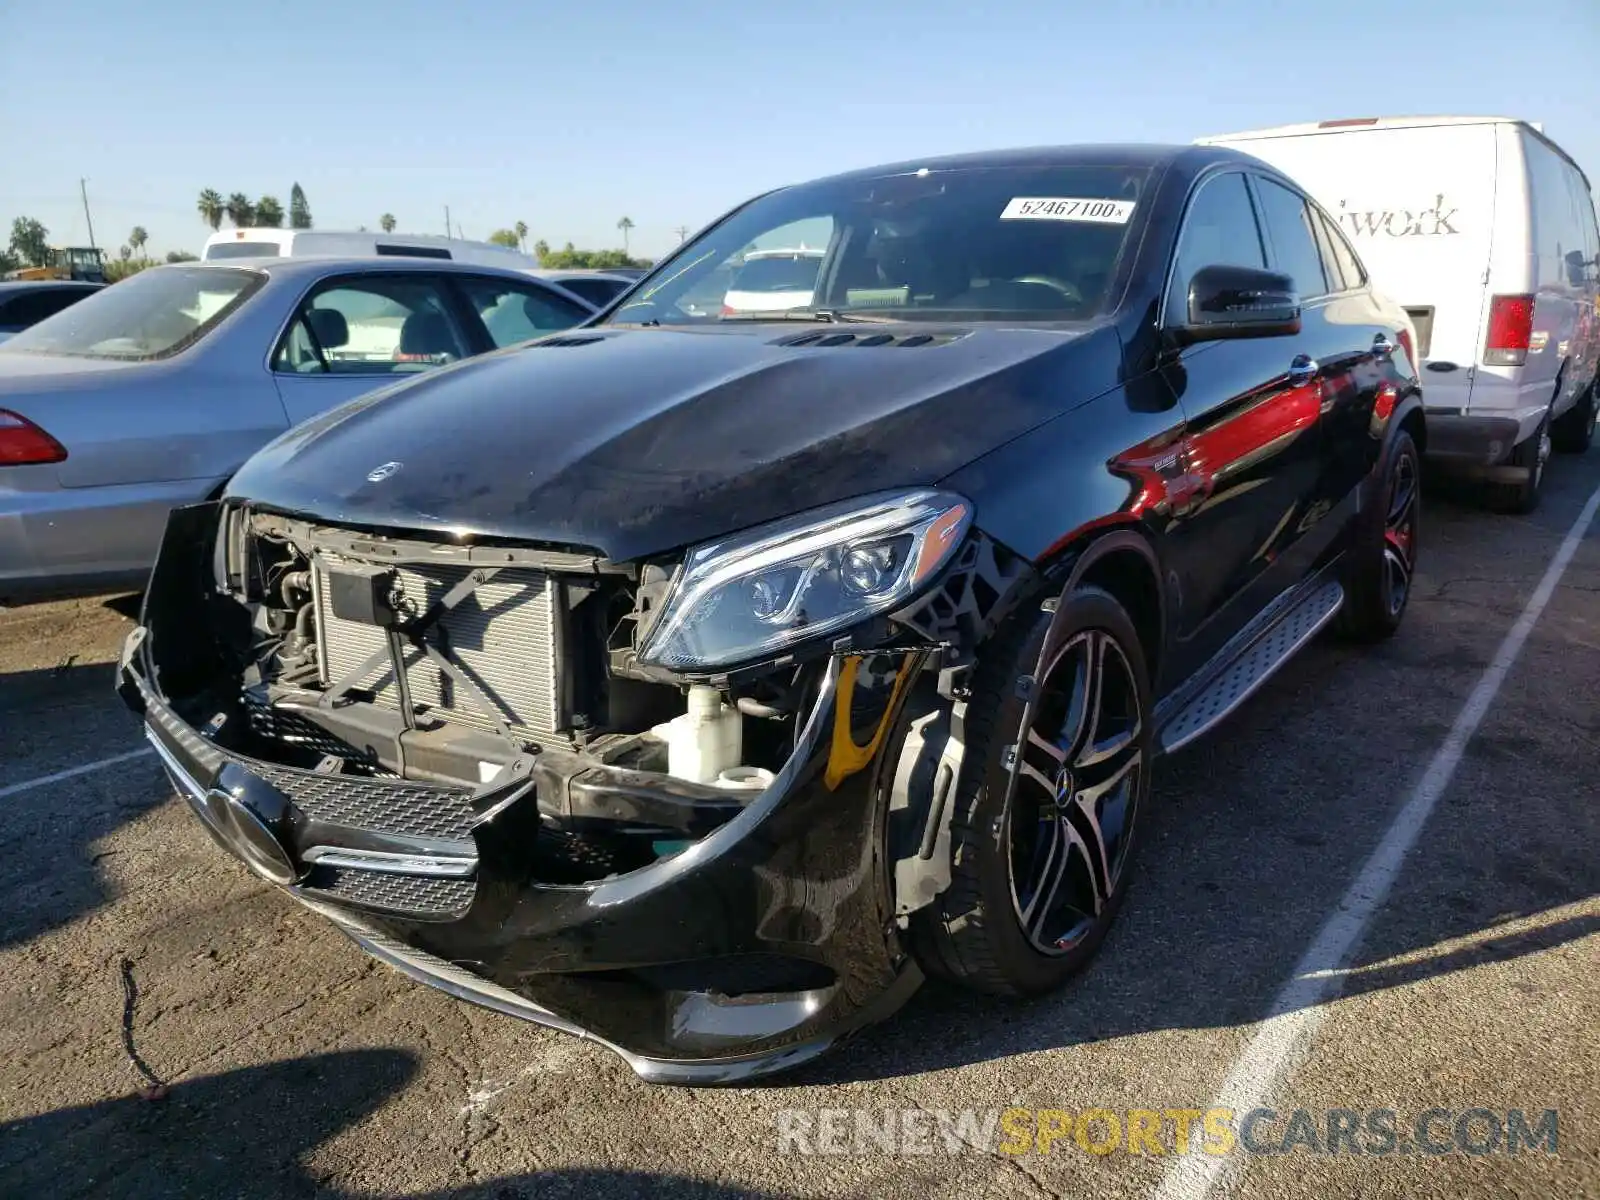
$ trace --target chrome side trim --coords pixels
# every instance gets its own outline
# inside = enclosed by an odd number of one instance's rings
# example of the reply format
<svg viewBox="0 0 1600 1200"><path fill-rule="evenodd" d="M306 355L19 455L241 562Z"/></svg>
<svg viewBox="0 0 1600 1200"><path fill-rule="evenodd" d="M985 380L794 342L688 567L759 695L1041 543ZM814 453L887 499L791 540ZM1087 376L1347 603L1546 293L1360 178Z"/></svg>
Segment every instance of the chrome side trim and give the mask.
<svg viewBox="0 0 1600 1200"><path fill-rule="evenodd" d="M304 850L300 856L304 863L407 875L449 878L468 878L474 873L478 865L476 857L421 855L352 849L322 845L315 845Z"/></svg>

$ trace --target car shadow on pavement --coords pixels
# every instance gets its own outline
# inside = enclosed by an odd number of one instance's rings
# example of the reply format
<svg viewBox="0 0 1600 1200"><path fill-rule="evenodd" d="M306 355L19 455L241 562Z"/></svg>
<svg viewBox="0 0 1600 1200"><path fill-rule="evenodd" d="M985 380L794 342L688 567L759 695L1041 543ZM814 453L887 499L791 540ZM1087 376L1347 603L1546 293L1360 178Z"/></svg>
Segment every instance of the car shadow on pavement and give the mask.
<svg viewBox="0 0 1600 1200"><path fill-rule="evenodd" d="M99 662L0 674L0 788L30 785L1 799L0 803L0 950L29 940L93 911L109 899L100 874L98 844L115 830L168 799L171 793L153 758L139 757L99 770L51 782L40 782L57 773L143 748L138 723L113 695L114 666Z"/></svg>
<svg viewBox="0 0 1600 1200"><path fill-rule="evenodd" d="M312 1195L353 1200L379 1195L410 1200L530 1200L535 1197L652 1197L664 1195L720 1200L767 1200L766 1194L680 1176L626 1170L570 1169L526 1173L414 1193L385 1189L380 1193L345 1190L321 1175L307 1160L316 1149L368 1117L411 1082L420 1064L410 1052L388 1048L333 1052L270 1063L179 1082L158 1102L131 1095L0 1123L0 1195L22 1197L97 1195L126 1200L155 1200L175 1195L227 1197L231 1200Z"/></svg>
<svg viewBox="0 0 1600 1200"><path fill-rule="evenodd" d="M301 1160L309 1152L374 1111L413 1078L419 1065L412 1054L392 1048L323 1054L270 1063L179 1082L162 1101L150 1101L131 1095L0 1123L0 1195L21 1197L93 1194L132 1198L184 1195L248 1198L316 1194L320 1185Z"/></svg>

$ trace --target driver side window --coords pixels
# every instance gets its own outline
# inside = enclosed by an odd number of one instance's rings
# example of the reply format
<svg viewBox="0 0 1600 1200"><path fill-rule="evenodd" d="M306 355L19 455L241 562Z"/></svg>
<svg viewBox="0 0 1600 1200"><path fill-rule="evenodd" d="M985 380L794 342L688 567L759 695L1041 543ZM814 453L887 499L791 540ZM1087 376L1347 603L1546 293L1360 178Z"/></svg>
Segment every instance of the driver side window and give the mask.
<svg viewBox="0 0 1600 1200"><path fill-rule="evenodd" d="M1208 178L1192 199L1179 237L1164 315L1165 324L1182 324L1187 318L1189 285L1196 273L1207 266L1220 265L1264 269L1267 264L1261 236L1250 194L1243 173L1232 172Z"/></svg>

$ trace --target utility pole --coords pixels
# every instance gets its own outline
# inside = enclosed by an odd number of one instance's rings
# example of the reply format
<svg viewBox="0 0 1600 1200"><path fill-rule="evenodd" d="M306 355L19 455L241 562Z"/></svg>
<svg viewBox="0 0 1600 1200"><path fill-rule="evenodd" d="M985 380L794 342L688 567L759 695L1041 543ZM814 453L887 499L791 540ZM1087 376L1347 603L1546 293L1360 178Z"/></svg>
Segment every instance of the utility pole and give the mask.
<svg viewBox="0 0 1600 1200"><path fill-rule="evenodd" d="M86 191L86 179L80 177L80 189L88 232L88 236L91 249L97 248L95 242Z"/></svg>
<svg viewBox="0 0 1600 1200"><path fill-rule="evenodd" d="M449 206L445 204L444 209L447 240L452 237L451 226L451 220Z"/></svg>
<svg viewBox="0 0 1600 1200"><path fill-rule="evenodd" d="M681 225L674 230L679 237L681 244L686 238L688 228Z"/></svg>

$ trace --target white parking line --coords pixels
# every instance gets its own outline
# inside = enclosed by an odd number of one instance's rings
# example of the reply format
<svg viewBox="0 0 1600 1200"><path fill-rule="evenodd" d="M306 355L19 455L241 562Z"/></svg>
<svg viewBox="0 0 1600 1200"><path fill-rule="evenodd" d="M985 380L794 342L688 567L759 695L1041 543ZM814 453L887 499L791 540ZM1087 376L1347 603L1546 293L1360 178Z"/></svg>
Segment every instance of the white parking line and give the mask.
<svg viewBox="0 0 1600 1200"><path fill-rule="evenodd" d="M0 800L34 789L152 754L151 748L142 748L18 783L0 787Z"/></svg>
<svg viewBox="0 0 1600 1200"><path fill-rule="evenodd" d="M1415 788L1275 1000L1266 1020L1234 1065L1210 1106L1244 1113L1263 1104L1302 1057L1329 1012L1326 1004L1339 996L1352 951L1383 902L1441 795L1449 784L1470 742L1600 509L1600 489L1596 490L1561 544L1530 600L1501 644ZM1156 1200L1204 1200L1237 1169L1238 1156L1186 1156L1174 1161L1155 1194Z"/></svg>

